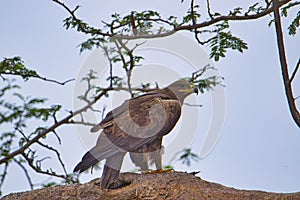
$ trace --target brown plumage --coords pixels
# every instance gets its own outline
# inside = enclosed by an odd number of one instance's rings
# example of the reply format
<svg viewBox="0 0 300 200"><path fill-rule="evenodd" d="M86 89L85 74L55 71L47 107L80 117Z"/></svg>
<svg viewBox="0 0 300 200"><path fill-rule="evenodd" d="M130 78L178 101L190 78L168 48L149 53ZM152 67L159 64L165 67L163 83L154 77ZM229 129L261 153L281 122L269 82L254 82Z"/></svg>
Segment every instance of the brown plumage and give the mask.
<svg viewBox="0 0 300 200"><path fill-rule="evenodd" d="M126 153L129 152L132 161L143 170L148 170L148 159L155 163L157 169L161 169L161 164L162 138L173 129L181 115L181 109L184 99L189 95L196 91L190 83L183 78L174 82L165 88L152 91L138 97L127 100L120 106L109 112L101 122L91 129L92 133L104 129L98 138L96 146L94 147L84 155L81 162L74 168L74 172L78 171L81 173L101 160L106 159L101 180L101 188L109 188L111 184L118 178L123 159Z"/></svg>

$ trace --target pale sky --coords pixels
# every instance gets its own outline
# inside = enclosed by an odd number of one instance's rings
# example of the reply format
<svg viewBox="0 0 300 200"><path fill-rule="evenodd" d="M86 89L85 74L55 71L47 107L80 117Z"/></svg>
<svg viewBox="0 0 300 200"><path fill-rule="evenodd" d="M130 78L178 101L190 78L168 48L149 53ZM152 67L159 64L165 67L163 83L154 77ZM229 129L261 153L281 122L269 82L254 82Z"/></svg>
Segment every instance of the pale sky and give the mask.
<svg viewBox="0 0 300 200"><path fill-rule="evenodd" d="M226 58L214 64L218 68L221 75L225 77L226 114L221 136L213 151L205 158L188 167L179 163L175 164L175 170L190 171L201 171L199 176L206 180L237 188L261 190L279 192L294 192L300 190L300 131L293 121L289 112L283 87L275 37L274 27L268 27L269 17L255 21L231 23L233 33L248 43L249 49L242 54L230 51L226 54ZM76 76L91 52L86 52L80 55L77 46L85 37L73 30L65 31L62 20L69 16L67 12L50 0L46 1L33 0L27 1L5 0L1 2L0 23L1 29L0 46L0 53L1 57L21 56L28 67L37 71L44 76L62 81ZM81 1L64 1L69 6L81 5L77 15L93 25L99 25L101 20L108 21L113 13L127 14L132 10L157 9L163 16L174 15L182 15L185 11L186 5L180 7L180 1L154 1L146 0L142 2L136 0L119 2L94 0L89 2ZM74 82L64 86L59 86L49 83L42 83L36 80L30 80L24 84L24 94L33 96L48 97L51 103L63 104L66 110L72 109L74 89ZM66 126L57 130L62 139L62 145L58 146L66 165L67 170L71 171L87 150L73 126ZM22 170L16 166L12 166L2 189L4 194L28 190L29 186ZM299 58L299 49L300 39L299 34L294 37L288 36L286 29L289 21L285 20L284 24L287 58L292 70ZM200 120L206 117L205 113L211 113L210 106L206 105L206 95L196 97L204 106L198 111L201 115ZM80 179L85 182L100 176L100 172L92 174L83 174ZM294 83L294 90L295 96L300 96L300 88L295 87L300 84L299 74ZM195 149L202 144L200 140L190 144ZM49 136L49 143L56 145L55 137ZM35 177L34 181L39 182L47 178L42 176ZM199 138L203 138L205 133L199 130ZM165 59L158 56L156 63L160 65L159 60ZM232 1L227 1L224 5L230 6ZM55 161L48 161L55 168ZM67 113L61 113L60 117L64 117ZM204 46L204 51L209 52L208 48ZM208 120L199 121L205 124Z"/></svg>

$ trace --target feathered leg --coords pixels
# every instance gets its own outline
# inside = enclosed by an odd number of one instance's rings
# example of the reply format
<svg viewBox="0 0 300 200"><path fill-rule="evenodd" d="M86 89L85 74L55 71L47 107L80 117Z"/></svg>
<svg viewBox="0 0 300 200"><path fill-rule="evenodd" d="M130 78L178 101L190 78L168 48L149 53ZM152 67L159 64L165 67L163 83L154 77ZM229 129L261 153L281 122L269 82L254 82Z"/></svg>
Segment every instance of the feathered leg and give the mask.
<svg viewBox="0 0 300 200"><path fill-rule="evenodd" d="M161 149L157 150L153 152L151 152L150 157L149 155L151 164L155 164L156 168L157 169L150 172L148 173L157 173L166 172L170 172L173 170L171 169L163 169L162 164L162 155L164 152L164 148L162 145Z"/></svg>
<svg viewBox="0 0 300 200"><path fill-rule="evenodd" d="M147 172L149 170L148 161L148 157L147 153L136 153L130 152L130 158L133 163L138 167L140 167L141 171L143 172Z"/></svg>
<svg viewBox="0 0 300 200"><path fill-rule="evenodd" d="M151 152L150 156L151 164L153 164L154 163L156 167L156 170L161 170L162 168L162 154L163 150L162 149L158 149L160 150L157 150L153 152Z"/></svg>

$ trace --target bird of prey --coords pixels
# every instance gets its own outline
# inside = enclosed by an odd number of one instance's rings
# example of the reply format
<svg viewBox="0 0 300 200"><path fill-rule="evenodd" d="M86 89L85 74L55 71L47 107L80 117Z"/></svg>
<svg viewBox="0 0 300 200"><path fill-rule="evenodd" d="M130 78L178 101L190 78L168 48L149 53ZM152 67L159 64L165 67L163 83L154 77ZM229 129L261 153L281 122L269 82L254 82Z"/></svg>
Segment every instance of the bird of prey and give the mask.
<svg viewBox="0 0 300 200"><path fill-rule="evenodd" d="M106 159L101 180L101 188L105 188L109 189L112 183L117 180L125 154L129 152L132 161L143 170L148 170L148 159L152 160L155 164L157 169L161 169L161 164L162 138L172 130L181 116L181 109L184 99L189 95L193 93L199 93L193 84L184 79L181 79L174 82L162 89L157 89L149 92L137 97L127 100L120 106L110 111L102 121L91 129L91 132L96 132L102 129L103 131L99 136L96 145L84 155L82 159L74 169L74 172L82 172L93 166L102 160Z"/></svg>

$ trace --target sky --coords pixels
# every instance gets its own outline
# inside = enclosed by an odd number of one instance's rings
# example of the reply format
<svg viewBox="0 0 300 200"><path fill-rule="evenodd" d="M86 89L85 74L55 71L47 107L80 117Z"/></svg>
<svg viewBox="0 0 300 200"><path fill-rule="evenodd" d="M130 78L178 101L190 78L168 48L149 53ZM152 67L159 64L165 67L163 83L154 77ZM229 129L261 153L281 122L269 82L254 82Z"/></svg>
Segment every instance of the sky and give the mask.
<svg viewBox="0 0 300 200"><path fill-rule="evenodd" d="M300 131L293 121L289 112L283 87L275 37L274 27L268 27L269 17L253 21L231 23L231 29L233 33L248 43L249 49L242 54L228 50L225 58L216 63L211 61L225 79L225 98L218 102L224 104L227 111L215 113L225 114L219 140L210 153L199 161L194 163L189 167L176 162L174 170L191 171L201 171L199 175L201 178L231 187L279 192L295 192L300 190L300 156ZM21 56L27 66L37 71L44 76L62 81L76 77L77 81L64 86L41 82L37 80L31 80L23 84L23 91L26 95L44 97L49 97L49 102L63 104L66 110L73 110L74 100L77 89L78 78L82 70L91 57L91 52L79 53L77 46L85 39L84 35L80 34L73 30L66 32L62 21L69 15L64 9L51 1L30 0L26 1L6 0L1 2L0 25L2 30L0 40L0 53L1 57ZM161 12L162 16L175 15L181 16L186 11L187 5L172 1L122 1L117 4L113 1L99 1L93 0L88 2L82 1L65 1L71 8L81 4L77 15L93 25L99 25L101 20L109 21L111 14L116 12L126 14L133 10L155 9ZM86 134L91 144L86 144L80 135L81 129L70 126L66 126L57 130L63 141L58 147L66 164L67 171L71 171L95 139L95 135ZM191 97L190 102L199 102L204 106L196 111L198 132L189 144L198 153L209 127L215 107L210 92L201 96ZM3 187L3 194L20 191L30 190L23 171L15 165L9 169L8 177ZM299 58L298 48L300 41L299 34L294 37L288 36L286 30L289 20L283 20L287 57L291 72ZM148 57L153 67L189 63L189 60L180 59L184 55L179 55L175 58L167 53L156 54L144 52ZM234 1L224 1L224 4L212 4L212 8L219 11L232 6ZM81 181L85 182L100 176L100 172L92 174L85 174L81 175ZM294 81L294 90L295 96L300 96L299 81L299 74ZM184 107L182 121L192 121L189 117L190 107ZM205 46L195 49L191 49L189 55L198 50L208 53L209 49ZM167 150L174 139L167 137L165 142ZM33 172L29 172L34 175L34 181L39 182L48 178L35 176ZM58 144L54 137L49 135L49 143ZM179 128L175 138L181 138L180 134L183 128ZM184 33L185 38L193 39L190 34ZM47 161L55 168L55 161ZM112 108L120 102L113 102ZM180 44L174 43L175 47L181 47ZM242 1L245 5L252 1ZM68 115L67 111L60 116ZM157 68L157 73L162 73ZM296 16L294 11L291 15Z"/></svg>

